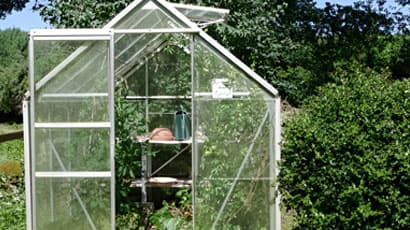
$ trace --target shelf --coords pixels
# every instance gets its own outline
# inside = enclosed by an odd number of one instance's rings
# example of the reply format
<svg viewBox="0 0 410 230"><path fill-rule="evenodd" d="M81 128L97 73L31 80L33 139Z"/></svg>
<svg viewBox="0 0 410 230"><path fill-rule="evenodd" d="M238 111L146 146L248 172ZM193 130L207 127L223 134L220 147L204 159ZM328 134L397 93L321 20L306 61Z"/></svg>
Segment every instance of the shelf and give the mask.
<svg viewBox="0 0 410 230"><path fill-rule="evenodd" d="M192 99L192 96L186 95L173 96L165 95L159 95L155 96L126 96L125 99L128 100L144 100L148 99L155 100L175 100L188 99Z"/></svg>
<svg viewBox="0 0 410 230"><path fill-rule="evenodd" d="M180 141L174 140L169 141L151 140L146 137L137 137L133 139L139 143L143 143L145 142L153 144L163 144L167 145L186 144L192 144L193 141L192 138L185 140ZM204 143L205 140L203 139L197 139L198 143Z"/></svg>
<svg viewBox="0 0 410 230"><path fill-rule="evenodd" d="M173 100L190 99L194 98L190 95L175 95L177 96L171 95L153 95L149 96L126 96L125 99L128 100L145 100L149 99L154 100ZM231 97L247 97L251 96L251 92L233 92ZM213 98L213 96L212 92L195 92L195 97L208 97ZM217 99L219 98L215 98L213 99ZM225 99L227 98L222 98Z"/></svg>
<svg viewBox="0 0 410 230"><path fill-rule="evenodd" d="M175 182L171 183L163 183L153 182L147 181L145 185L147 186L145 187L160 187L177 188L188 187L192 185L192 180L190 179L177 179ZM143 183L142 184L142 179L136 179L138 180L133 180L130 185L131 189L132 188L142 187Z"/></svg>

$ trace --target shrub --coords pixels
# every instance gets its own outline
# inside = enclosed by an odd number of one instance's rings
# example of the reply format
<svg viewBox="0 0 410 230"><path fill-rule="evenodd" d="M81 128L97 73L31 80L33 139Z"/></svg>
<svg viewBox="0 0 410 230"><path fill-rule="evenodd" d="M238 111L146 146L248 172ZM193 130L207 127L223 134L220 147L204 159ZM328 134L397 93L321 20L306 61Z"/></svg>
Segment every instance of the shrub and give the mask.
<svg viewBox="0 0 410 230"><path fill-rule="evenodd" d="M171 230L176 229L192 229L192 194L190 188L180 190L176 193L176 197L180 201L176 202L167 203L166 201L163 201L163 207L160 209L155 211L149 218L153 225L152 229L167 229Z"/></svg>
<svg viewBox="0 0 410 230"><path fill-rule="evenodd" d="M18 230L26 228L25 213L25 198L24 181L23 177L15 177L0 175L0 229Z"/></svg>
<svg viewBox="0 0 410 230"><path fill-rule="evenodd" d="M23 174L22 169L19 162L11 161L6 161L4 162L0 162L0 175L10 176L14 177L15 176L22 176Z"/></svg>
<svg viewBox="0 0 410 230"><path fill-rule="evenodd" d="M283 202L288 209L294 209L297 213L296 221L299 229L380 229L384 228L397 229L410 229L410 223L410 155L410 80L390 82L387 77L369 70L346 68L339 68L335 74L341 77L339 82L327 85L320 90L318 96L310 97L301 111L285 125L285 129L280 177L280 189L283 195Z"/></svg>

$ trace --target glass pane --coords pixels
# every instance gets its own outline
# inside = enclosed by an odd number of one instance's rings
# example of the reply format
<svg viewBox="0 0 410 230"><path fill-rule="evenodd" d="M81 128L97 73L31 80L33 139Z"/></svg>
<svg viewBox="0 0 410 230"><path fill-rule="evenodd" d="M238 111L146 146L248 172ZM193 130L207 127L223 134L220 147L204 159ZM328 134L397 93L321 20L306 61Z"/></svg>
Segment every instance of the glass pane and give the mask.
<svg viewBox="0 0 410 230"><path fill-rule="evenodd" d="M63 41L34 41L34 64L35 66L34 71L35 81L37 82L44 77L59 64L64 60L68 58L75 50L82 46L83 42L81 41L61 42Z"/></svg>
<svg viewBox="0 0 410 230"><path fill-rule="evenodd" d="M35 96L36 122L76 122L99 121L108 121L108 90L109 68L109 41L35 41L35 55L34 68L36 75L37 82ZM48 56L58 55L61 49L61 56L66 58L57 58L58 62L53 60L49 60ZM39 49L43 47L60 47L55 50ZM68 57L67 54L68 50L72 52Z"/></svg>
<svg viewBox="0 0 410 230"><path fill-rule="evenodd" d="M208 10L203 8L199 9L190 8L189 5L185 5L180 7L176 6L176 9L179 11L192 21L197 22L211 22L223 19L228 15L224 12L218 11L218 9L212 10Z"/></svg>
<svg viewBox="0 0 410 230"><path fill-rule="evenodd" d="M127 35L123 34L116 34L115 64L116 78L124 80L130 96L165 96L187 96L191 95L191 58L189 45L190 41L188 36L183 34L157 34L139 35L131 34Z"/></svg>
<svg viewBox="0 0 410 230"><path fill-rule="evenodd" d="M35 146L36 158L36 171L110 171L109 129L36 129L36 142Z"/></svg>
<svg viewBox="0 0 410 230"><path fill-rule="evenodd" d="M170 16L170 14L164 10L155 3L151 1L147 1L145 4L140 7L135 8L124 17L117 23L112 28L119 29L146 29L175 28L184 28L188 27L179 20Z"/></svg>
<svg viewBox="0 0 410 230"><path fill-rule="evenodd" d="M273 198L274 194L272 189L273 177L273 114L272 105L273 99L256 83L249 77L208 46L204 41L199 40L195 47L195 54L194 107L194 128L196 136L196 143L194 143L195 165L195 215L194 220L197 228L234 229L269 229L274 212L273 205Z"/></svg>
<svg viewBox="0 0 410 230"><path fill-rule="evenodd" d="M115 34L115 72L117 77L127 77L130 75L135 75L135 70L140 68L142 71L142 79L144 79L145 73L145 68L140 67L144 64L146 58L150 55L168 38L163 34Z"/></svg>
<svg viewBox="0 0 410 230"><path fill-rule="evenodd" d="M271 123L268 117L265 101L261 100L197 100L198 115L199 127L202 137L199 138L207 140L200 147L200 172L199 177L228 178L235 178L243 161L244 163L243 168L240 174L240 178L256 178L269 177L269 157L270 131Z"/></svg>
<svg viewBox="0 0 410 230"><path fill-rule="evenodd" d="M106 96L95 97L79 98L75 98L71 97L59 98L49 98L45 99L41 98L37 100L36 107L36 122L80 122L97 121L95 122L109 121L108 106L108 97Z"/></svg>
<svg viewBox="0 0 410 230"><path fill-rule="evenodd" d="M269 195L271 191L272 183L266 180L239 180L234 188L228 202L223 206L226 197L234 181L227 179L210 179L197 182L196 207L195 212L197 212L195 218L195 223L198 229L211 229L211 226L221 230L230 229L269 229L271 215L270 210L273 200ZM218 217L217 225L214 224Z"/></svg>
<svg viewBox="0 0 410 230"><path fill-rule="evenodd" d="M149 96L158 95L191 96L191 63L190 42L188 36L181 34L172 34L167 40L158 52L157 52L148 60Z"/></svg>
<svg viewBox="0 0 410 230"><path fill-rule="evenodd" d="M107 82L109 54L109 41L46 41L40 40L34 42L34 50L35 56L34 65L35 77L37 84L40 79L47 78L48 80L46 85L39 88L42 93L76 93L106 92L108 88Z"/></svg>
<svg viewBox="0 0 410 230"><path fill-rule="evenodd" d="M195 48L195 60L196 88L197 86L196 92L201 93L210 93L213 91L213 87L216 82L212 80L223 81L223 84L233 92L234 96L239 94L243 98L247 96L252 97L263 97L267 95L261 87L253 81L248 76L233 65L220 55L217 52L207 45L205 41L200 39L196 41Z"/></svg>
<svg viewBox="0 0 410 230"><path fill-rule="evenodd" d="M176 129L175 119L176 113L182 108L185 113L186 113L189 132L190 133L191 106L191 99L187 99L179 100L174 99L170 100L151 100L148 105L149 110L148 111L148 121L147 119L149 131L156 129L154 128L164 127L168 128L175 134L175 127Z"/></svg>
<svg viewBox="0 0 410 230"><path fill-rule="evenodd" d="M37 229L77 229L81 230L96 229L111 229L110 217L111 213L110 192L110 178L87 179L67 178L36 178L36 201L35 205L36 217L36 225Z"/></svg>

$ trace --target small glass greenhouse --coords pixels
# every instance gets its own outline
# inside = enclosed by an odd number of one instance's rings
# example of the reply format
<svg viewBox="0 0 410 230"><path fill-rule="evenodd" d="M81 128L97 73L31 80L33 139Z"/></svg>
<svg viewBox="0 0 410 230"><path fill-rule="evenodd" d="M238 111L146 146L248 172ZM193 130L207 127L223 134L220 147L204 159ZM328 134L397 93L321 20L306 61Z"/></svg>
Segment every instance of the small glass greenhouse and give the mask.
<svg viewBox="0 0 410 230"><path fill-rule="evenodd" d="M160 0L138 0L132 3L102 29L68 29L34 30L30 33L29 47L30 67L30 91L24 104L27 215L27 229L115 229L115 171L116 147L121 141L117 135L118 103L130 103L137 109L121 112L138 118L134 125L127 127L134 144L141 144L147 152L135 153L135 159L141 162L130 185L139 194L138 199L143 203L154 199L156 186L173 188L192 187L193 229L280 229L279 199L276 190L275 180L278 173L277 162L280 158L280 98L276 90L202 30L205 26L223 21L228 14L228 10L171 3ZM172 139L154 138L152 131L160 129L172 132Z"/></svg>

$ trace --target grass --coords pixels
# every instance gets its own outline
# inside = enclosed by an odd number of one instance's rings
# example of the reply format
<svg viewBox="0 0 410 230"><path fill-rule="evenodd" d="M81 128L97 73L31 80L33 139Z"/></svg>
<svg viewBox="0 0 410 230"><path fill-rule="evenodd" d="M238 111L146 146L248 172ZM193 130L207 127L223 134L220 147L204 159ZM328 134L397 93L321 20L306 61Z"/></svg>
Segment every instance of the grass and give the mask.
<svg viewBox="0 0 410 230"><path fill-rule="evenodd" d="M23 125L21 124L12 124L4 123L0 123L0 134L2 134L14 131L21 130L23 129Z"/></svg>
<svg viewBox="0 0 410 230"><path fill-rule="evenodd" d="M14 161L18 162L23 165L24 163L23 159L24 157L24 149L23 140L14 140L12 141L11 141L0 143L0 162L10 161Z"/></svg>
<svg viewBox="0 0 410 230"><path fill-rule="evenodd" d="M0 229L25 229L25 196L23 170L24 161L23 140L19 139L0 143ZM0 134L2 134L22 129L22 124L0 124Z"/></svg>
<svg viewBox="0 0 410 230"><path fill-rule="evenodd" d="M23 139L19 139L17 140L9 141L1 143L0 144L0 162L11 161L16 161L23 165L24 153ZM22 124L12 124L0 123L0 134L8 133L14 131L21 130L23 126Z"/></svg>

